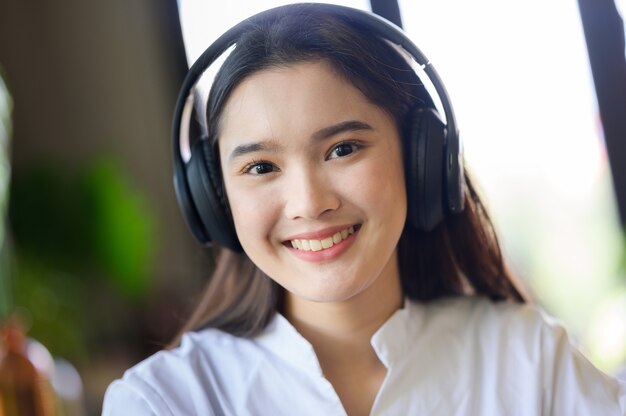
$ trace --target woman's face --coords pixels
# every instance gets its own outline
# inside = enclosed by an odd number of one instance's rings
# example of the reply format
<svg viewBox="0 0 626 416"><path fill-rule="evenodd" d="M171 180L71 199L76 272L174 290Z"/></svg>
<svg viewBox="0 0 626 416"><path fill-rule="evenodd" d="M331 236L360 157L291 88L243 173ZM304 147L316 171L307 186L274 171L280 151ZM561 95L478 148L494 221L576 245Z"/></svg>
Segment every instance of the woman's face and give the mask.
<svg viewBox="0 0 626 416"><path fill-rule="evenodd" d="M264 272L293 295L307 300L336 302L351 299L377 284L398 284L399 278L395 249L406 219L406 197L400 138L392 116L367 100L361 92L336 74L326 62L303 63L260 71L245 79L229 97L222 116L219 146L225 186L239 240L250 259Z"/></svg>

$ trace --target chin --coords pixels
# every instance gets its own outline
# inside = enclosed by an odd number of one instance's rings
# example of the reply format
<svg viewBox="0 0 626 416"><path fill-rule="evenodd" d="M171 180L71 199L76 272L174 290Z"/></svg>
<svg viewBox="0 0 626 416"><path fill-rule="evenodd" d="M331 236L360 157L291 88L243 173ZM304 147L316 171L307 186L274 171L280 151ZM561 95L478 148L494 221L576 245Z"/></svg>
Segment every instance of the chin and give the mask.
<svg viewBox="0 0 626 416"><path fill-rule="evenodd" d="M361 284L339 285L335 282L320 282L316 287L310 288L294 288L291 291L289 288L285 288L289 295L307 301L321 303L335 303L348 301L358 296L367 290L370 285L365 283Z"/></svg>

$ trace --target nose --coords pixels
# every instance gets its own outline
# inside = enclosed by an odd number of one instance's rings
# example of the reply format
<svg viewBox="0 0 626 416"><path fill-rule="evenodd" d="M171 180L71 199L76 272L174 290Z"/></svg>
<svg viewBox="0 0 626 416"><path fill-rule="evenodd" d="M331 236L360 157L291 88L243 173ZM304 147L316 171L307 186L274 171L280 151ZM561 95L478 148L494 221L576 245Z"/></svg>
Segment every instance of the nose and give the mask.
<svg viewBox="0 0 626 416"><path fill-rule="evenodd" d="M303 218L310 219L316 219L328 212L333 211L339 208L341 204L340 196L335 187L331 177L320 172L321 169L308 169L304 168L292 173L288 181L286 192L285 215L291 219Z"/></svg>

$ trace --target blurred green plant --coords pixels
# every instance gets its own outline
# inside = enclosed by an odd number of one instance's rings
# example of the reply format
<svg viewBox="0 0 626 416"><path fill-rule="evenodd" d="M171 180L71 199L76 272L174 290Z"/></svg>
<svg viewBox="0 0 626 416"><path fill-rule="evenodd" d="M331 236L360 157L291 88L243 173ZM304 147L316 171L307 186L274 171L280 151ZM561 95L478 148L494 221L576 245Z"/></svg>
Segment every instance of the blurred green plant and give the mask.
<svg viewBox="0 0 626 416"><path fill-rule="evenodd" d="M54 353L70 359L80 360L87 357L87 338L96 338L98 323L104 313L94 310L94 299L104 293L115 293L132 303L141 303L149 293L151 268L155 251L155 222L153 212L144 194L133 187L131 179L112 157L96 159L77 171L57 166L41 164L13 178L9 206L10 225L15 247L12 281L15 304L27 310L32 323L29 333L42 342Z"/></svg>
<svg viewBox="0 0 626 416"><path fill-rule="evenodd" d="M93 244L93 259L126 296L137 298L144 296L149 285L149 277L155 249L155 224L154 217L144 195L131 187L130 182L121 169L110 158L94 163L86 173L82 185L86 194L90 239Z"/></svg>
<svg viewBox="0 0 626 416"><path fill-rule="evenodd" d="M154 250L155 225L154 216L143 194L131 186L131 181L118 164L110 158L101 158L91 163L81 172L69 172L58 167L42 165L14 179L10 204L10 220L18 256L28 258L30 262L47 265L54 269L77 273L88 271L95 273L114 284L128 298L139 298L145 295L149 282L148 278Z"/></svg>

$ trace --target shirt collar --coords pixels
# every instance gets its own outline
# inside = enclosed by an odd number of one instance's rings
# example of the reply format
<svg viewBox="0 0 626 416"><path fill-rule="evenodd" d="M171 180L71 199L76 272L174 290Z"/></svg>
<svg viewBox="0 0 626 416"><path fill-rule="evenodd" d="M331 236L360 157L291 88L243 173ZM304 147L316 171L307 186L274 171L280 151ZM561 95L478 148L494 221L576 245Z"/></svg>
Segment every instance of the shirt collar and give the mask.
<svg viewBox="0 0 626 416"><path fill-rule="evenodd" d="M385 367L389 369L399 358L403 357L414 341L421 322L419 310L419 305L412 302L408 299L405 299L403 307L395 312L372 336L371 343L378 357Z"/></svg>
<svg viewBox="0 0 626 416"><path fill-rule="evenodd" d="M405 298L404 306L393 314L372 336L371 344L382 363L388 368L401 357L405 354L415 340L415 336L421 324L421 315L419 305ZM293 326L285 317L277 313L260 335L254 338L259 344L291 364L318 375L323 375L322 369L312 346Z"/></svg>
<svg viewBox="0 0 626 416"><path fill-rule="evenodd" d="M289 363L296 366L318 375L323 375L322 369L312 346L296 329L285 317L277 312L274 317L260 335L255 338L256 342Z"/></svg>

